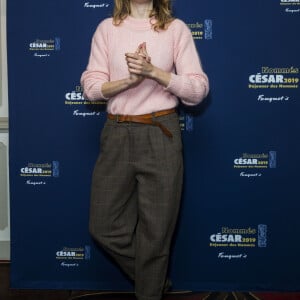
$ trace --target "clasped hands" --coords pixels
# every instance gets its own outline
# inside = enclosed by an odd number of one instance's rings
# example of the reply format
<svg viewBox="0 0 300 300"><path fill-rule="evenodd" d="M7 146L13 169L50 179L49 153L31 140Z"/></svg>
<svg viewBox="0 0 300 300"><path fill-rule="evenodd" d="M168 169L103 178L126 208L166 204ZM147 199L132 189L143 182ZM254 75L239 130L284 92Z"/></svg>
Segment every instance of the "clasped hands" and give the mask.
<svg viewBox="0 0 300 300"><path fill-rule="evenodd" d="M152 78L153 76L154 67L151 63L151 59L147 52L146 45L145 41L144 43L140 44L137 49L135 53L126 53L125 55L128 68L130 75L130 80L132 84L136 85L143 81L145 77Z"/></svg>

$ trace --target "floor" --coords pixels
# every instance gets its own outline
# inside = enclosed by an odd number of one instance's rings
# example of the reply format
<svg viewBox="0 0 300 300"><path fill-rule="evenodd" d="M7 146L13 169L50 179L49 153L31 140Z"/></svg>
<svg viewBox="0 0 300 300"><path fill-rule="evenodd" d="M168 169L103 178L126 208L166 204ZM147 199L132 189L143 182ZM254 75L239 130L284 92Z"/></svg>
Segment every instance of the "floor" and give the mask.
<svg viewBox="0 0 300 300"><path fill-rule="evenodd" d="M53 290L13 290L9 288L9 276L10 266L9 262L0 262L0 300L136 300L132 293L120 293L87 291ZM300 293L261 293L221 292L205 292L197 293L187 292L183 293L179 292L170 292L165 295L163 300L300 300Z"/></svg>

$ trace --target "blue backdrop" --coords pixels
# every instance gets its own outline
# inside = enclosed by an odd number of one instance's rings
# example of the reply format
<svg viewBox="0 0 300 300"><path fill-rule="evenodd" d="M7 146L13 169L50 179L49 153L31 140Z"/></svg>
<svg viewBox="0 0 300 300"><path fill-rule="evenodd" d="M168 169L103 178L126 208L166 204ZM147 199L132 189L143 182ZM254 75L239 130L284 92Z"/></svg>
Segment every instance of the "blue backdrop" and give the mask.
<svg viewBox="0 0 300 300"><path fill-rule="evenodd" d="M299 255L300 251L299 186L300 149L299 94L300 44L299 40L300 14L300 2L285 0L246 0L218 1L175 0L174 14L185 21L191 29L205 69L210 79L211 91L204 103L192 109L181 107L181 121L184 145L185 177L182 205L170 263L170 273L175 289L213 290L297 290L300 286ZM100 102L92 105L83 99L79 79L87 64L92 36L99 22L112 14L112 0L25 0L8 0L7 7L10 126L10 159L12 263L11 284L13 288L99 289L133 289L131 284L101 249L97 248L88 233L88 215L91 174L99 149L99 137L105 118L105 106Z"/></svg>

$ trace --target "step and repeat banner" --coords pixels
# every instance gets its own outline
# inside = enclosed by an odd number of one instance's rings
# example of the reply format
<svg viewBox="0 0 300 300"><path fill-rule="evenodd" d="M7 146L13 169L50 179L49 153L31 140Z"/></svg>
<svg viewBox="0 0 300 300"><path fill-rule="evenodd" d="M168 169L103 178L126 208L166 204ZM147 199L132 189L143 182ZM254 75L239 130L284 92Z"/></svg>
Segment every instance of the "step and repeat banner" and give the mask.
<svg viewBox="0 0 300 300"><path fill-rule="evenodd" d="M245 0L219 1L174 0L174 15L185 21L191 30L205 70L210 78L211 90L206 100L196 108L180 107L180 116L184 146L185 174L181 211L173 244L169 270L175 289L194 290L294 290L300 289L300 224L299 213L300 123L299 119L300 105L299 73L300 63L300 0ZM91 175L99 149L99 136L106 117L104 102L90 103L84 99L79 79L87 64L92 36L100 21L112 14L113 0L8 0L7 6L10 136L10 173L12 262L11 283L12 288L65 289L132 290L132 285L103 251L97 247L88 232L88 221Z"/></svg>

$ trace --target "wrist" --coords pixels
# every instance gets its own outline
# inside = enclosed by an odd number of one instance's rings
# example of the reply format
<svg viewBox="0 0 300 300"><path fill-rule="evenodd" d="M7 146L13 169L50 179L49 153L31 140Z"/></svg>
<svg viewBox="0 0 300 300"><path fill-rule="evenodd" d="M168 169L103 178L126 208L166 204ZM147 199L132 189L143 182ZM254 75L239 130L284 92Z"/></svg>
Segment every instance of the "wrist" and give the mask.
<svg viewBox="0 0 300 300"><path fill-rule="evenodd" d="M129 89L134 87L138 85L144 80L144 76L133 74L132 74L126 79L125 83L126 81L125 85L126 83L126 89Z"/></svg>
<svg viewBox="0 0 300 300"><path fill-rule="evenodd" d="M135 83L134 77L133 79L130 75L129 77L125 79L125 84L126 88L130 88L135 85L136 81Z"/></svg>
<svg viewBox="0 0 300 300"><path fill-rule="evenodd" d="M168 86L171 79L171 73L165 71L159 68L155 67L153 67L153 71L152 69L150 77L157 82L165 87L167 87Z"/></svg>
<svg viewBox="0 0 300 300"><path fill-rule="evenodd" d="M149 79L150 78L154 80L157 80L159 76L159 69L156 67L154 65L149 75Z"/></svg>

